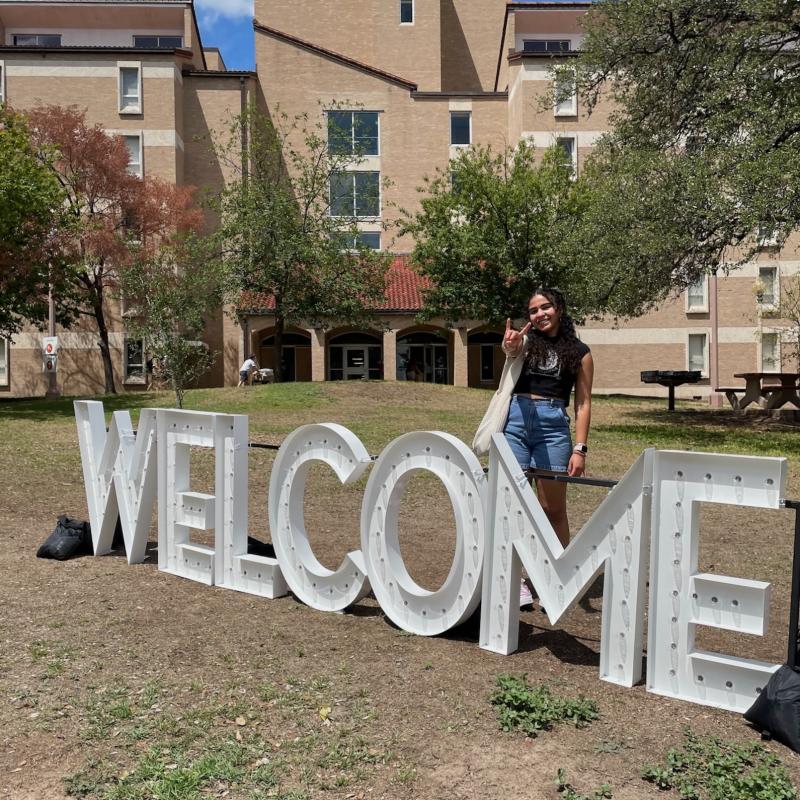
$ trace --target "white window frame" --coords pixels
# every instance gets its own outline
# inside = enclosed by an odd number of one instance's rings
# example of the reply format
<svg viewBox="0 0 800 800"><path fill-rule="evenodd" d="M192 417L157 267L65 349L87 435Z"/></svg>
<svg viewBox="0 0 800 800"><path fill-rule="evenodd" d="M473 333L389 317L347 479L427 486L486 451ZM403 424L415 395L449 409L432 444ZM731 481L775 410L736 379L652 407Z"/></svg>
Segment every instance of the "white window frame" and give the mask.
<svg viewBox="0 0 800 800"><path fill-rule="evenodd" d="M781 372L782 365L781 348L781 332L777 330L770 330L764 331L762 330L758 338L758 352L757 356L758 360L757 365L759 372L773 372L777 374ZM765 336L774 336L776 341L776 365L774 370L767 370L764 366L764 350L763 345Z"/></svg>
<svg viewBox="0 0 800 800"><path fill-rule="evenodd" d="M412 26L415 24L416 14L415 4L414 0L400 0L398 7L398 16L400 26ZM411 22L402 22L402 8L404 4L410 2L411 8Z"/></svg>
<svg viewBox="0 0 800 800"><path fill-rule="evenodd" d="M0 338L0 387L8 387L10 384L10 371L9 367L10 351L10 341L4 338Z"/></svg>
<svg viewBox="0 0 800 800"><path fill-rule="evenodd" d="M700 314L709 312L709 281L707 273L701 277L695 284L702 284L703 296L703 301L700 305L690 306L690 286L685 289L685 314Z"/></svg>
<svg viewBox="0 0 800 800"><path fill-rule="evenodd" d="M578 115L577 100L577 86L576 88L577 75L575 69L571 67L563 68L561 74L569 73L572 79L573 91L570 97L566 100L560 102L554 97L554 117L575 117ZM559 85L559 76L557 73L553 81L554 92L557 96Z"/></svg>
<svg viewBox="0 0 800 800"><path fill-rule="evenodd" d="M780 290L780 271L778 266L768 265L757 265L758 281L761 284L761 270L770 270L774 273L773 282L773 298L772 302L766 302L757 298L758 305L760 310L765 311L775 310L779 306Z"/></svg>
<svg viewBox="0 0 800 800"><path fill-rule="evenodd" d="M757 244L760 249L769 249L776 248L778 244L777 236L774 229L760 226L757 232Z"/></svg>
<svg viewBox="0 0 800 800"><path fill-rule="evenodd" d="M124 140L131 138L136 138L139 142L139 159L138 170L130 169L134 165L131 161L128 166L128 172L142 178L144 173L144 152L143 131L127 131L120 134Z"/></svg>
<svg viewBox="0 0 800 800"><path fill-rule="evenodd" d="M135 40L138 37L144 37L160 39L163 38L180 38L180 43L177 49L182 49L184 38L182 35L172 34L132 34L131 38L132 46L137 47ZM162 48L157 43L156 49L163 49L168 50L174 48Z"/></svg>
<svg viewBox="0 0 800 800"><path fill-rule="evenodd" d="M449 111L450 133L450 147L457 148L464 148L471 147L473 142L473 115L471 110L460 110L454 109ZM467 116L469 121L469 142L465 144L456 144L452 142L452 121L454 116Z"/></svg>
<svg viewBox="0 0 800 800"><path fill-rule="evenodd" d="M134 114L139 115L143 113L143 83L142 66L141 62L118 62L118 112L121 114ZM138 104L134 106L128 106L124 105L122 77L123 69L136 69L138 72L138 81L137 85L138 97Z"/></svg>
<svg viewBox="0 0 800 800"><path fill-rule="evenodd" d="M381 174L379 170L366 169L362 170L341 170L342 173L348 175L355 175L358 173L372 173L378 176L378 215L358 215L356 212L356 181L353 177L353 192L352 196L353 202L353 213L342 216L333 214L332 202L329 208L329 216L336 218L352 218L360 220L377 220L381 219L382 207L382 195ZM330 192L330 183L329 185L329 194Z"/></svg>
<svg viewBox="0 0 800 800"><path fill-rule="evenodd" d="M560 142L563 140L568 140L572 142L572 154L571 158L573 174L572 175L573 179L577 178L578 162L578 137L574 134L556 134L554 140L555 145L560 147Z"/></svg>
<svg viewBox="0 0 800 800"><path fill-rule="evenodd" d="M147 380L147 360L143 340L132 337L125 336L124 340L123 359L123 367L124 383L129 384L146 384ZM142 345L142 353L141 374L133 375L129 374L128 347L128 343L139 341Z"/></svg>
<svg viewBox="0 0 800 800"><path fill-rule="evenodd" d="M4 60L0 60L0 104L5 103L6 101L6 69Z"/></svg>
<svg viewBox="0 0 800 800"><path fill-rule="evenodd" d="M692 369L690 358L690 337L701 335L705 337L705 342L703 354L704 356L704 362L701 371L701 378L709 378L709 358L710 336L710 329L691 329L686 331L685 358L687 372Z"/></svg>
<svg viewBox="0 0 800 800"><path fill-rule="evenodd" d="M349 113L351 116L350 130L351 142L351 149L350 154L359 159L379 158L381 155L381 112L367 109L330 109L325 112L326 122L326 135L329 141L328 114L333 113ZM375 114L377 119L377 153L373 154L357 154L355 150L354 113L368 113ZM348 152L336 155L347 156ZM330 148L330 143L327 147Z"/></svg>

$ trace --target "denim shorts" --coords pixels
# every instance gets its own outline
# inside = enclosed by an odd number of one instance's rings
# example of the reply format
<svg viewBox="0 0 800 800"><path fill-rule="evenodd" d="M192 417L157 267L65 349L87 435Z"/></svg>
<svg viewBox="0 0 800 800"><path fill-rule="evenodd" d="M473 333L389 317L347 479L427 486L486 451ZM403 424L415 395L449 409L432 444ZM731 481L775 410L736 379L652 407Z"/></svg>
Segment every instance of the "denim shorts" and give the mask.
<svg viewBox="0 0 800 800"><path fill-rule="evenodd" d="M558 472L565 472L572 453L572 445L569 425L570 421L563 401L558 399L541 400L513 394L510 405L508 417L504 430L504 434L515 456L523 469L531 467Z"/></svg>

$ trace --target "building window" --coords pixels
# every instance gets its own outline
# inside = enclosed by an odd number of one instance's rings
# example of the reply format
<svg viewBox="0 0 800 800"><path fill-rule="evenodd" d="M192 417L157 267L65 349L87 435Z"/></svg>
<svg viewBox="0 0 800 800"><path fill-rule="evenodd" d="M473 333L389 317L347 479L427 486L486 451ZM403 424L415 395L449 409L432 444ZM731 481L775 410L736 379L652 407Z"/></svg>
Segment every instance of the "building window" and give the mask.
<svg viewBox="0 0 800 800"><path fill-rule="evenodd" d="M341 235L341 249L344 251L353 251L362 248L379 251L381 248L381 233L378 231L363 231L354 236L349 233Z"/></svg>
<svg viewBox="0 0 800 800"><path fill-rule="evenodd" d="M125 339L125 353L124 374L126 382L145 382L145 369L144 344L142 340L138 339Z"/></svg>
<svg viewBox="0 0 800 800"><path fill-rule="evenodd" d="M61 47L61 34L14 34L12 38L13 45L18 46L55 47Z"/></svg>
<svg viewBox="0 0 800 800"><path fill-rule="evenodd" d="M762 333L761 338L761 372L780 372L781 365L780 356L779 337L778 333L773 332L771 333Z"/></svg>
<svg viewBox="0 0 800 800"><path fill-rule="evenodd" d="M120 113L141 113L141 68L138 66L121 66L119 69L119 109Z"/></svg>
<svg viewBox="0 0 800 800"><path fill-rule="evenodd" d="M706 275L699 279L687 287L686 292L686 313L699 313L708 312L708 279Z"/></svg>
<svg viewBox="0 0 800 800"><path fill-rule="evenodd" d="M413 0L400 0L400 24L413 24L414 20L414 4Z"/></svg>
<svg viewBox="0 0 800 800"><path fill-rule="evenodd" d="M9 354L9 341L6 339L0 338L0 386L7 386L9 383L9 372L8 368Z"/></svg>
<svg viewBox="0 0 800 800"><path fill-rule="evenodd" d="M355 171L355 172L339 172L331 174L330 185L330 216L351 217L380 217L380 172Z"/></svg>
<svg viewBox="0 0 800 800"><path fill-rule="evenodd" d="M687 369L693 371L699 371L703 377L707 377L708 369L708 346L707 348L708 337L707 333L689 333L687 343Z"/></svg>
<svg viewBox="0 0 800 800"><path fill-rule="evenodd" d="M776 230L773 226L767 225L761 225L758 227L757 238L758 247L764 249L774 248L778 246L778 240Z"/></svg>
<svg viewBox="0 0 800 800"><path fill-rule="evenodd" d="M759 303L762 307L774 308L778 303L778 280L777 267L759 267L757 291L758 290L757 298Z"/></svg>
<svg viewBox="0 0 800 800"><path fill-rule="evenodd" d="M565 116L577 116L577 103L576 76L574 70L570 69L560 69L555 79L554 86L555 99L554 110L554 115L558 117Z"/></svg>
<svg viewBox="0 0 800 800"><path fill-rule="evenodd" d="M328 135L328 147L329 153L360 156L379 155L379 121L377 112L355 111L328 111L327 115Z"/></svg>
<svg viewBox="0 0 800 800"><path fill-rule="evenodd" d="M523 40L523 52L532 53L560 53L571 51L570 40L551 40L536 39L532 40Z"/></svg>
<svg viewBox="0 0 800 800"><path fill-rule="evenodd" d="M572 136L556 137L556 143L564 152L568 161L572 168L572 176L575 177L577 173L577 146L576 137Z"/></svg>
<svg viewBox="0 0 800 800"><path fill-rule="evenodd" d="M129 155L129 162L127 167L127 171L132 174L136 175L140 177L143 175L142 152L142 139L141 134L134 134L123 136Z"/></svg>
<svg viewBox="0 0 800 800"><path fill-rule="evenodd" d="M6 99L5 80L5 65L3 61L0 61L0 104L5 103Z"/></svg>
<svg viewBox="0 0 800 800"><path fill-rule="evenodd" d="M152 49L170 49L181 48L183 45L183 38L179 36L133 35L133 41L134 47Z"/></svg>
<svg viewBox="0 0 800 800"><path fill-rule="evenodd" d="M467 146L471 144L472 135L471 126L471 111L450 111L450 144L458 146Z"/></svg>

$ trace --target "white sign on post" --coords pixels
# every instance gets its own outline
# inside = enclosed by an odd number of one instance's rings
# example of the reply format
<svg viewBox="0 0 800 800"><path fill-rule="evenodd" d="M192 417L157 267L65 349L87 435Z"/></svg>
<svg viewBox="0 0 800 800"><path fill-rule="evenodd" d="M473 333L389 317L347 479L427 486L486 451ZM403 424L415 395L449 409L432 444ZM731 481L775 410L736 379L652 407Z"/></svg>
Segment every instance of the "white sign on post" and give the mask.
<svg viewBox="0 0 800 800"><path fill-rule="evenodd" d="M502 434L493 436L487 480L476 457L461 441L445 433L420 432L403 435L386 447L369 475L361 510L361 549L350 552L338 570L326 570L313 554L304 525L303 498L311 463L329 464L344 484L357 480L370 467L370 457L357 436L337 424L304 425L287 437L274 463L269 490L270 527L277 560L247 554L247 417L176 410L143 410L135 436L127 412L116 412L106 434L102 403L77 401L75 407L95 554L108 553L118 514L130 562L143 559L157 481L159 517L159 569L204 583L273 598L292 590L300 600L320 610L342 611L371 588L386 614L402 629L425 636L443 633L468 618L482 597L480 647L506 655L516 650L519 624L518 591L521 566L525 567L554 624L603 571L605 579L601 633L600 679L630 687L641 675L645 592L649 563L650 593L647 689L663 695L735 711L747 709L777 666L694 649L694 632L698 624L762 636L766 629L770 586L760 581L697 573L699 503L711 502L756 508L779 508L785 493L786 459L646 450L611 491L569 546L564 550ZM405 568L399 546L398 511L410 476L419 471L433 472L446 487L456 522L456 552L447 580L433 593L418 587ZM215 459L214 495L191 491L190 448L213 448ZM190 541L192 529L214 530L214 547Z"/></svg>

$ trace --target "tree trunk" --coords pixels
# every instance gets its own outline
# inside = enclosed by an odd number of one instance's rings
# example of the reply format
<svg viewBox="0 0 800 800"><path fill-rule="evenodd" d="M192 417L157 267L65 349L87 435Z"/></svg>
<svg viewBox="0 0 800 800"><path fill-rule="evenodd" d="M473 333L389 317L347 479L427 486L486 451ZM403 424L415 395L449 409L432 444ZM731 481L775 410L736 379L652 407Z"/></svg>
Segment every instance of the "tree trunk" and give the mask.
<svg viewBox="0 0 800 800"><path fill-rule="evenodd" d="M97 323L100 338L99 345L103 363L105 386L105 394L116 394L114 376L109 343L109 334L105 319L102 287L95 286L93 302L93 312Z"/></svg>
<svg viewBox="0 0 800 800"><path fill-rule="evenodd" d="M274 382L279 383L283 382L283 337L285 325L285 318L281 315L276 315L275 323L274 346Z"/></svg>

